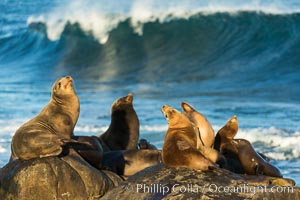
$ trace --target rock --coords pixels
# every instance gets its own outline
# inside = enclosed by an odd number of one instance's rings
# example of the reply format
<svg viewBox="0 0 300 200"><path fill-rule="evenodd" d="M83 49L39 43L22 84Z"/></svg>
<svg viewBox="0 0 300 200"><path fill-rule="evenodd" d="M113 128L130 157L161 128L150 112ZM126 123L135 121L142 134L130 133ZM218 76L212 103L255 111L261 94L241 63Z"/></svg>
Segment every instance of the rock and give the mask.
<svg viewBox="0 0 300 200"><path fill-rule="evenodd" d="M217 169L209 171L202 171L183 168L170 168L166 167L162 164L160 164L146 169L137 173L115 188L106 193L101 199L105 199L109 200L116 199L128 199L132 200L151 199L300 199L300 188L295 186L290 186L286 187L282 186L274 186L271 184L279 184L277 183L292 185L294 184L293 180L268 177L264 176L259 176L239 175L223 169Z"/></svg>
<svg viewBox="0 0 300 200"><path fill-rule="evenodd" d="M9 163L0 170L0 195L1 199L16 199L20 200L27 199L41 199L45 200L50 199L98 199L103 196L106 192L119 184L122 180L119 176L109 171L99 171L77 156L68 155L63 157L52 157L33 159L26 161L15 160L15 161Z"/></svg>

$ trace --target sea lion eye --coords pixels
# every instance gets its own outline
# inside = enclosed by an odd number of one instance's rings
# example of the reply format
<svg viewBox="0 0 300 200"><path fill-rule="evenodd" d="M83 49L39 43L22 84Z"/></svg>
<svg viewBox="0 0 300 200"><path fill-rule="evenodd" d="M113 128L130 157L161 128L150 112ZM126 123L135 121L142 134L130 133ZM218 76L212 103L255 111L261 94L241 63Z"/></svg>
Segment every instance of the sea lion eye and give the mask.
<svg viewBox="0 0 300 200"><path fill-rule="evenodd" d="M61 82L58 83L58 88L61 88Z"/></svg>

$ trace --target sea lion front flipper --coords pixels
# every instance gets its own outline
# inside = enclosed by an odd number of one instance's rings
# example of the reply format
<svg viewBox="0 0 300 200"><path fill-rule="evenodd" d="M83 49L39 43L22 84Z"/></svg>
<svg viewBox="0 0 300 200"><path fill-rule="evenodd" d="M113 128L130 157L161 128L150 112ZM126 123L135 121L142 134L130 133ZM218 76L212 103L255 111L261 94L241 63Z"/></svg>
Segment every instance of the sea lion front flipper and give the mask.
<svg viewBox="0 0 300 200"><path fill-rule="evenodd" d="M43 157L56 156L62 153L62 149L61 147L63 144L60 140L58 136L53 134L44 134L43 130L31 130L24 134L18 134L13 137L15 137L13 142L12 143L12 151L14 156L18 158L23 160L27 160L38 157Z"/></svg>
<svg viewBox="0 0 300 200"><path fill-rule="evenodd" d="M93 150L93 147L92 149L91 144L86 141L78 141L74 139L61 139L62 144L64 145L75 146L80 149L80 148L88 150Z"/></svg>
<svg viewBox="0 0 300 200"><path fill-rule="evenodd" d="M182 151L183 150L190 149L191 147L191 145L187 142L183 140L178 140L177 139L176 144L178 148L178 149Z"/></svg>
<svg viewBox="0 0 300 200"><path fill-rule="evenodd" d="M255 175L263 175L263 170L261 165L257 163L256 164L254 170L255 171Z"/></svg>

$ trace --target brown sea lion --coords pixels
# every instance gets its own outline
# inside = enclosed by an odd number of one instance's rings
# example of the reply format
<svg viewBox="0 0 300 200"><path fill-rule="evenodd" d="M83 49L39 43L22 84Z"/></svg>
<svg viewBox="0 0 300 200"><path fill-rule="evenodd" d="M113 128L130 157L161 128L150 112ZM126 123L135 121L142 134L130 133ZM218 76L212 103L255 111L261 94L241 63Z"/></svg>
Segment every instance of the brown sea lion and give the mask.
<svg viewBox="0 0 300 200"><path fill-rule="evenodd" d="M238 131L238 123L237 116L234 116L230 118L226 123L218 132L216 135L214 144L214 148L217 150L221 152L222 150L224 145L225 145L229 142L234 138Z"/></svg>
<svg viewBox="0 0 300 200"><path fill-rule="evenodd" d="M166 118L168 122L168 129L164 141L162 152L162 158L163 162L166 166L175 167L185 167L193 169L202 170L207 170L211 168L214 168L215 164L209 160L205 158L201 152L197 148L197 138L195 132L194 126L187 117L175 109L169 106L166 105L162 106L162 111Z"/></svg>
<svg viewBox="0 0 300 200"><path fill-rule="evenodd" d="M275 177L282 177L282 175L279 170L268 162L263 159L254 149L250 142L244 139L236 139L232 140L232 145L236 148L236 152L243 167L243 169L246 174L253 175L263 175Z"/></svg>
<svg viewBox="0 0 300 200"><path fill-rule="evenodd" d="M144 140L143 138L139 140L138 147L140 149L151 149L155 150L158 148L155 146L145 139Z"/></svg>
<svg viewBox="0 0 300 200"><path fill-rule="evenodd" d="M236 149L232 146L231 142L236 134L237 134L238 128L238 121L236 116L232 116L226 123L217 133L215 139L214 148L218 151L226 158L226 161L225 165L221 166L221 167L229 170L236 173L240 173L240 174L244 173L243 167L239 159L239 157L237 153L236 154Z"/></svg>
<svg viewBox="0 0 300 200"><path fill-rule="evenodd" d="M221 152L225 156L227 161L227 165L225 168L237 173L245 173L251 175L264 175L276 177L282 177L280 171L274 166L269 163L258 154L254 149L250 142L244 139L234 139L237 133L238 129L238 121L236 116L233 116L226 124L226 125L219 130L216 136L215 144L215 148Z"/></svg>
<svg viewBox="0 0 300 200"><path fill-rule="evenodd" d="M103 149L101 144L96 136L74 136L73 138L81 144L83 143L86 145L79 145L73 146L71 145L72 148L77 151L78 154L90 164L95 167L95 168L100 169L102 168L103 154Z"/></svg>
<svg viewBox="0 0 300 200"><path fill-rule="evenodd" d="M126 176L124 177L130 176L148 167L156 165L162 162L161 157L161 151L157 150L147 149L137 150L139 149L131 149L133 150L128 150L112 151L104 153L103 162L103 169L111 170L112 171L119 175Z"/></svg>
<svg viewBox="0 0 300 200"><path fill-rule="evenodd" d="M117 150L121 150L136 149L138 141L139 135L139 120L137 115L133 107L133 96L130 92L127 96L118 99L112 104L111 111L111 122L108 130L98 137L103 147L104 152Z"/></svg>
<svg viewBox="0 0 300 200"><path fill-rule="evenodd" d="M190 105L188 103L182 102L181 105L183 112L183 114L187 116L190 120L192 122L198 127L200 133L200 137L198 139L199 141L198 142L207 147L212 147L214 144L215 134L213 129L211 125L207 119L204 115L197 111Z"/></svg>
<svg viewBox="0 0 300 200"><path fill-rule="evenodd" d="M22 160L27 160L40 157L56 156L62 153L62 147L69 142L76 143L73 139L72 141L73 131L78 119L80 107L78 98L73 87L73 80L71 76L67 76L57 80L52 87L52 95L49 102L38 115L21 126L15 133L13 137L11 146L12 150L12 158L18 158Z"/></svg>

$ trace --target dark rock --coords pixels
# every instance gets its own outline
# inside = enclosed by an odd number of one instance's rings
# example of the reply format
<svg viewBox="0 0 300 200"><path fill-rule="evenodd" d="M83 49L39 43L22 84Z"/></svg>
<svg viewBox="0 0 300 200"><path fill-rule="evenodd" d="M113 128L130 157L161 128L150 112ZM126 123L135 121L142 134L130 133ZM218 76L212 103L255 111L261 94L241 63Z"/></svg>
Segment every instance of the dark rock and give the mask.
<svg viewBox="0 0 300 200"><path fill-rule="evenodd" d="M183 168L168 168L161 164L146 169L129 177L127 181L106 193L102 199L106 199L110 200L115 199L128 199L132 200L151 199L234 199L300 199L300 188L295 186L275 186L271 184L284 184L293 185L294 181L287 179L275 178L264 176L259 176L239 175L223 169L216 169L209 171L202 171Z"/></svg>
<svg viewBox="0 0 300 200"><path fill-rule="evenodd" d="M103 170L104 171L99 171L77 156L68 155L60 158L56 157L52 157L33 159L26 161L15 160L15 161L9 163L0 170L0 199L16 199L20 200L25 199L41 199L45 200L50 199L98 199L102 196L109 190L118 185L122 180L119 176L111 172Z"/></svg>

